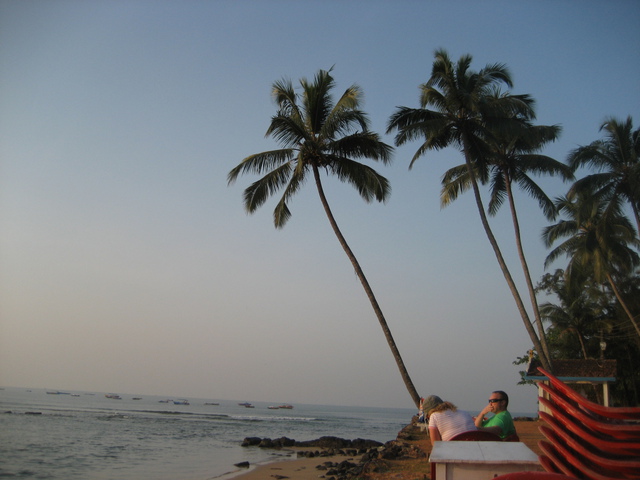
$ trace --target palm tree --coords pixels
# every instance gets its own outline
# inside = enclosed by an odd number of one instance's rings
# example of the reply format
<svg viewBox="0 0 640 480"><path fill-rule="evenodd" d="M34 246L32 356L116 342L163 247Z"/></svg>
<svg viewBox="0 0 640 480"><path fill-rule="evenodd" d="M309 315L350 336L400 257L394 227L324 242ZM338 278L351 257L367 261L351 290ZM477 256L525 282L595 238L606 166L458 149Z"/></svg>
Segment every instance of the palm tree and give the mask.
<svg viewBox="0 0 640 480"><path fill-rule="evenodd" d="M533 118L532 101L527 95L494 95L500 85L513 86L507 67L501 64L488 65L477 72L469 70L472 59L469 55L462 56L455 65L444 50L437 50L435 58L430 79L421 86L420 108L400 107L390 118L387 133L398 130L394 143L399 146L409 141L422 138L426 139L414 155L410 164L410 169L416 160L429 150L445 148L452 145L460 149L465 161L466 173L473 192L482 224L529 335L545 369L551 370L551 366L522 300L490 226L480 194L478 183L486 179L482 176L487 172L486 163L492 155L487 140L493 132L513 128L517 120Z"/></svg>
<svg viewBox="0 0 640 480"><path fill-rule="evenodd" d="M523 271L542 348L548 360L552 358L550 353L532 279L522 244L521 233L512 186L514 182L537 201L548 220L555 219L556 211L553 202L532 178L530 174L541 175L560 176L564 181L573 178L572 172L568 166L550 157L538 153L546 144L556 140L560 132L560 126L549 126L533 125L528 121L522 119L514 118L510 129L493 131L486 139L487 144L491 151L489 161L477 162L477 167L490 170L477 175L484 182L489 181L491 186L491 194L488 211L490 215L495 215L506 199L509 204L519 258ZM445 172L442 182L441 203L443 207L448 205L469 188L470 180L466 166L460 165Z"/></svg>
<svg viewBox="0 0 640 480"><path fill-rule="evenodd" d="M543 229L543 238L547 246L551 247L553 243L562 238L567 238L550 252L545 262L545 267L564 254L571 259L565 271L570 278L583 275L587 271L592 275L594 280L600 284L607 282L640 337L640 329L627 303L620 292L616 278L631 274L640 262L640 256L630 245L636 248L640 245L631 222L622 213L619 205L610 203L606 205L602 197L585 194L575 194L571 199L566 196L557 199L556 205L560 212L569 217Z"/></svg>
<svg viewBox="0 0 640 480"><path fill-rule="evenodd" d="M378 302L357 260L337 224L325 195L321 179L321 171L335 175L339 180L352 184L365 201L385 201L390 194L390 186L387 179L368 166L356 160L367 158L389 164L392 156L392 147L382 142L378 134L368 131L368 116L359 109L362 93L357 84L349 87L335 104L331 95L335 82L329 71L320 70L311 83L304 78L299 81L303 92L297 95L291 81L284 79L273 84L272 95L278 107L278 111L272 118L265 136L273 136L284 148L250 155L228 173L228 184L234 183L239 175L251 173L264 176L245 189L243 198L246 211L253 214L271 196L283 189L283 193L274 210L274 225L282 229L291 215L287 203L302 187L309 175L313 177L321 203L337 238L351 262L375 312L406 386L414 402L418 407L420 398L410 378Z"/></svg>
<svg viewBox="0 0 640 480"><path fill-rule="evenodd" d="M640 128L633 130L632 119L629 115L624 123L612 117L605 120L599 129L605 131L605 138L573 150L568 157L570 165L574 170L582 166L591 166L598 172L578 180L570 191L569 196L573 195L577 192L583 192L587 191L603 197L609 204L609 208L616 208L615 204L622 200L626 200L631 206L635 218L636 228L640 233Z"/></svg>

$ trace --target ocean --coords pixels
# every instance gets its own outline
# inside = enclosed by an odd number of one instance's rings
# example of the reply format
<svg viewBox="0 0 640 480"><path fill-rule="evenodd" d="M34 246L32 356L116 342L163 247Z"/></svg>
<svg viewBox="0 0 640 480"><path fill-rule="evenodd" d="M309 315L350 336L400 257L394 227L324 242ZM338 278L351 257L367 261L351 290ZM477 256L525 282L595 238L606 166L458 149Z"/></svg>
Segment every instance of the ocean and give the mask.
<svg viewBox="0 0 640 480"><path fill-rule="evenodd" d="M322 436L335 436L349 439L364 438L384 442L395 439L398 432L409 423L416 411L412 409L372 408L308 405L294 405L292 409L269 409L270 403L252 402L254 409L239 405L239 401L188 398L189 405L174 404L183 399L152 396L119 394L119 399L106 397L104 392L60 392L52 395L43 389L0 388L0 478L87 480L209 480L237 471L235 464L246 461L255 464L284 458L285 453L256 447L240 447L244 437L292 438L299 441L316 439Z"/></svg>

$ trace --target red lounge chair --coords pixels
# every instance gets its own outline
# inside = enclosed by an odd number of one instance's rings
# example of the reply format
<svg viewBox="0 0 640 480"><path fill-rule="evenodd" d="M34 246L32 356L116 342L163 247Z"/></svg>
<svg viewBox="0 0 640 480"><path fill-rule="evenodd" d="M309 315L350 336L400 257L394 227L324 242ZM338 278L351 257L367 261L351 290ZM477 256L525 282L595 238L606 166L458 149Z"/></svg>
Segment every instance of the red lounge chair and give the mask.
<svg viewBox="0 0 640 480"><path fill-rule="evenodd" d="M555 465L551 460L550 458L545 455L538 455L539 463L540 463L546 472L562 474L561 470L555 466Z"/></svg>
<svg viewBox="0 0 640 480"><path fill-rule="evenodd" d="M458 434L451 438L450 441L494 441L498 442L502 441L499 435L495 434L491 432L479 430L469 431Z"/></svg>
<svg viewBox="0 0 640 480"><path fill-rule="evenodd" d="M586 446L563 430L554 430L542 424L539 429L542 434L553 443L559 443L573 450L577 458L585 459L597 466L627 475L637 476L640 475L640 460L637 458L620 456L612 457L603 456L591 448Z"/></svg>
<svg viewBox="0 0 640 480"><path fill-rule="evenodd" d="M556 449L554 445L545 440L541 440L537 443L540 449L551 464L553 464L554 468L560 472L570 477L577 478L582 478L582 474L571 465L564 458ZM546 468L543 462L543 468Z"/></svg>
<svg viewBox="0 0 640 480"><path fill-rule="evenodd" d="M601 437L592 434L570 420L562 417L560 412L552 410L554 417L545 412L540 412L540 419L544 421L554 430L565 430L581 438L602 452L617 455L625 455L636 456L640 455L640 443L632 444L628 442L622 442L618 440L606 440Z"/></svg>
<svg viewBox="0 0 640 480"><path fill-rule="evenodd" d="M614 423L595 418L587 412L576 406L573 402L560 392L545 384L540 384L540 387L549 394L553 401L564 411L575 418L589 428L597 432L603 433L617 439L624 440L635 440L640 441L640 424L631 424L618 421Z"/></svg>
<svg viewBox="0 0 640 480"><path fill-rule="evenodd" d="M604 417L621 419L626 420L640 420L640 407L607 407L590 401L565 384L560 380L543 369L539 367L538 370L542 375L547 377L553 386L580 405L586 409Z"/></svg>
<svg viewBox="0 0 640 480"><path fill-rule="evenodd" d="M575 456L569 449L558 443L552 443L542 440L537 443L541 450L548 456L553 459L554 463L567 475L580 479L589 480L631 479L636 477L628 476L592 465Z"/></svg>

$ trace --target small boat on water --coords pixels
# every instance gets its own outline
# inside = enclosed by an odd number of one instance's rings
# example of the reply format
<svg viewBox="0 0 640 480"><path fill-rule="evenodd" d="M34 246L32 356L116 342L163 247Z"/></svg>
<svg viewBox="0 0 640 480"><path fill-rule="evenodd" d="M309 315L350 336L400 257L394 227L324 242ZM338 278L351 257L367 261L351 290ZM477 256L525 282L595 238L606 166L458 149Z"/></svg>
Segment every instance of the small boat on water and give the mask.
<svg viewBox="0 0 640 480"><path fill-rule="evenodd" d="M140 400L143 398L139 397L133 397L132 400Z"/></svg>
<svg viewBox="0 0 640 480"><path fill-rule="evenodd" d="M253 406L252 405L252 404L248 402L241 402L237 404L240 406L249 407Z"/></svg>
<svg viewBox="0 0 640 480"><path fill-rule="evenodd" d="M204 405L215 406L219 405L219 403L211 402L207 402L205 403L204 404Z"/></svg>
<svg viewBox="0 0 640 480"><path fill-rule="evenodd" d="M111 399L120 400L122 399L120 395L114 394L105 394L105 397Z"/></svg>
<svg viewBox="0 0 640 480"><path fill-rule="evenodd" d="M287 404L282 404L284 405L281 405L277 408L284 409L291 409L295 408L291 405Z"/></svg>
<svg viewBox="0 0 640 480"><path fill-rule="evenodd" d="M269 409L276 410L281 408L278 406L270 406L266 407Z"/></svg>
<svg viewBox="0 0 640 480"><path fill-rule="evenodd" d="M190 404L187 399L183 399L181 400L174 400L173 403L175 405L190 405Z"/></svg>
<svg viewBox="0 0 640 480"><path fill-rule="evenodd" d="M165 399L167 400L159 400L159 403L170 403L173 401L169 399Z"/></svg>

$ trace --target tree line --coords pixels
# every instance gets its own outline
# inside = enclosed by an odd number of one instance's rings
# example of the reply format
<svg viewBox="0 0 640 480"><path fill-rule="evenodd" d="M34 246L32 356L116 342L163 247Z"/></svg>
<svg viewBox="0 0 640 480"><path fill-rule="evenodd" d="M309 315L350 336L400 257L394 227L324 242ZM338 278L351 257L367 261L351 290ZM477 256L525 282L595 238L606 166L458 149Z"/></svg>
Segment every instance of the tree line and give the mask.
<svg viewBox="0 0 640 480"><path fill-rule="evenodd" d="M619 388L613 390L619 403L638 404L639 369L625 368L640 361L639 294L640 168L639 129L633 130L632 120L606 119L601 129L605 137L571 151L564 163L543 154L544 147L558 138L562 129L557 125L536 125L535 100L527 94L514 94L511 74L505 64L488 64L478 71L471 69L472 57L466 54L454 63L445 50L436 50L430 78L420 88L419 107L400 107L389 117L386 134L394 134L395 146L419 142L409 167L430 151L453 147L460 152L462 163L447 170L442 177L441 206L448 205L466 191L472 190L480 219L536 355L545 369L553 372L553 358L587 358L595 356L619 359ZM390 182L362 160L392 163L393 147L383 142L380 135L370 130L368 116L361 108L362 90L354 83L335 101L332 94L336 84L330 70L320 70L311 81L301 78L299 91L288 78L274 82L271 93L277 107L266 133L282 147L248 156L228 173L228 184L234 183L240 175L252 174L260 177L244 190L243 201L246 211L252 214L272 196L280 194L273 213L275 228L282 228L291 217L288 203L311 176L330 224L357 275L379 321L407 389L417 407L420 398L404 364L382 310L359 263L336 222L323 188L323 174L352 185L366 202L384 202L390 195ZM541 234L550 251L545 266L562 257L569 259L566 268L545 275L536 285L532 279L521 239L520 225L513 188L517 187L535 200L550 223ZM488 220L506 203L509 208L521 271L527 289L522 297ZM551 199L533 179L543 175L557 177L566 182L573 182L565 195ZM557 301L538 302L540 294ZM587 169L588 174L576 180L576 173ZM486 206L481 189L488 189ZM599 348L606 338L607 350Z"/></svg>

